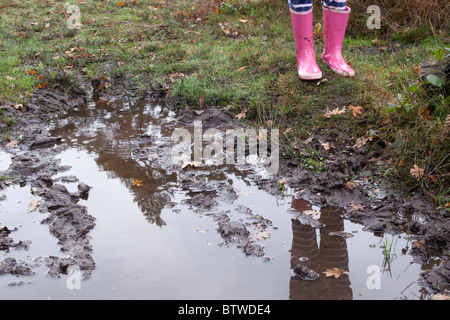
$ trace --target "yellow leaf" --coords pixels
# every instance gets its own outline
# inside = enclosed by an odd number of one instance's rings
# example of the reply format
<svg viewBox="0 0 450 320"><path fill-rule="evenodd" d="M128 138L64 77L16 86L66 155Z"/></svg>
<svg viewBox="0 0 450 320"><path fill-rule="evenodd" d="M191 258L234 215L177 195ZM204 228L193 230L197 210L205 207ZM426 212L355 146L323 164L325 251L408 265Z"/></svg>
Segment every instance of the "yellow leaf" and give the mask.
<svg viewBox="0 0 450 320"><path fill-rule="evenodd" d="M342 269L336 268L331 268L333 269L328 269L323 272L327 277L335 276L333 277L338 278L340 277L340 276L348 271Z"/></svg>
<svg viewBox="0 0 450 320"><path fill-rule="evenodd" d="M31 199L31 204L29 206L28 212L32 212L33 211L39 206L40 206L40 203L37 201L33 199Z"/></svg>

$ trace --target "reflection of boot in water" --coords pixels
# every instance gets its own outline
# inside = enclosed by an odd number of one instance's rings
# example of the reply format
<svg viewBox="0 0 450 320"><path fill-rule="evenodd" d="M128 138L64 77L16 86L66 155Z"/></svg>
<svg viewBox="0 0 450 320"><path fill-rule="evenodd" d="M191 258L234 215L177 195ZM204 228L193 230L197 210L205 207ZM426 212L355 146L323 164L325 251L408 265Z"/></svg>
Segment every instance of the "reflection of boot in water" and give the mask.
<svg viewBox="0 0 450 320"><path fill-rule="evenodd" d="M293 236L291 252L291 269L294 269L298 265L306 266L309 269L317 272L319 265L319 253L316 238L316 230L310 226L301 224L299 220L295 219L291 219L292 223ZM298 300L303 299L316 299L320 297L315 297L316 289L316 281L320 280L304 280L297 276L293 276L290 280L290 299Z"/></svg>
<svg viewBox="0 0 450 320"><path fill-rule="evenodd" d="M318 273L321 276L315 280L305 280L297 276L290 277L290 299L352 299L352 294L349 278L347 274L343 274L339 278L327 277L322 273L327 269L336 268L348 270L348 254L345 239L327 235L331 232L344 230L344 225L343 220L340 216L340 211L334 208L327 207L321 210L321 216L319 221L326 226L320 230L320 248L317 243L316 230L310 226L301 224L298 219L292 219L293 236L291 254L291 268L293 269L299 264L308 268ZM312 208L298 202L299 198L294 200L291 206L301 212ZM308 260L301 259L306 257Z"/></svg>
<svg viewBox="0 0 450 320"><path fill-rule="evenodd" d="M342 213L340 209L331 207L325 207L321 209L320 222L326 225L320 231L320 244L319 248L320 256L321 276L325 270L335 268L348 271L348 252L345 237L329 236L329 232L344 231L344 220L340 216ZM348 274L346 272L337 278L333 277L327 277L323 279L323 290L325 290L325 299L352 299L352 291Z"/></svg>

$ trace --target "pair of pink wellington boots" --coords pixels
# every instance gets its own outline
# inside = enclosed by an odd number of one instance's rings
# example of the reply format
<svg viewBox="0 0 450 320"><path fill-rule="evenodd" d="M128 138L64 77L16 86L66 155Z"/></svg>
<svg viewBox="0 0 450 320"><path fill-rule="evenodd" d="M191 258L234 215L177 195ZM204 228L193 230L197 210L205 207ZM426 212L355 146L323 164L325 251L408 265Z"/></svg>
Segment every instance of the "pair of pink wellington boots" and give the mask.
<svg viewBox="0 0 450 320"><path fill-rule="evenodd" d="M346 7L345 11L340 11L323 8L324 51L321 56L322 61L330 67L333 71L342 76L351 77L355 75L354 71L344 60L342 54L342 46L349 18L350 8ZM295 40L298 70L299 77L304 80L314 80L322 78L322 72L316 62L313 38L313 15L312 10L306 13L301 13L291 12L291 17Z"/></svg>

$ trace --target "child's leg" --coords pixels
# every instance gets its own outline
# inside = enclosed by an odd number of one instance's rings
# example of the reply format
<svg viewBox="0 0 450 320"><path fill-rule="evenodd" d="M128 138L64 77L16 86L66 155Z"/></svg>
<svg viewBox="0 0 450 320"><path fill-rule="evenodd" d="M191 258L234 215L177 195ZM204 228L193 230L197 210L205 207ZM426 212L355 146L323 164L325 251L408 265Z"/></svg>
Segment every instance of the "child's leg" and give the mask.
<svg viewBox="0 0 450 320"><path fill-rule="evenodd" d="M288 0L290 10L296 13L304 13L308 12L312 10L312 1L314 0Z"/></svg>
<svg viewBox="0 0 450 320"><path fill-rule="evenodd" d="M336 0L332 1L328 0L322 0L323 7L324 37L324 50L321 57L323 62L330 66L333 71L342 76L351 77L355 75L354 71L345 61L342 55L342 46L351 9L345 6L345 0Z"/></svg>
<svg viewBox="0 0 450 320"><path fill-rule="evenodd" d="M322 0L322 6L325 8L333 10L340 10L344 11L346 7L346 0Z"/></svg>
<svg viewBox="0 0 450 320"><path fill-rule="evenodd" d="M289 0L290 11L292 24L296 47L296 53L298 72L300 78L304 80L314 80L322 78L322 73L317 64L315 55L313 33L313 23L312 0Z"/></svg>

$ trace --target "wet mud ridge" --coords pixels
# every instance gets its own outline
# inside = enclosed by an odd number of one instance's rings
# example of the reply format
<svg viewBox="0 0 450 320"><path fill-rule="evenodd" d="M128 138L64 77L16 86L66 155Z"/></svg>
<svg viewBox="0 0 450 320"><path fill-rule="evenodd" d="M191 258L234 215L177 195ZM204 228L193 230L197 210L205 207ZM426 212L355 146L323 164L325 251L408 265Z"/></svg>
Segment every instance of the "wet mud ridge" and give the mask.
<svg viewBox="0 0 450 320"><path fill-rule="evenodd" d="M92 187L70 174L70 166L61 163L57 156L64 150L64 144L73 140L73 136L65 133L80 131L78 138L89 148L91 142L99 144L99 163L110 170L112 166L122 167L132 159L134 163L132 169L154 181L150 195L135 193L146 219L160 226L165 225L159 213L164 208L172 208L175 213L185 205L196 213L210 217L216 224L218 233L222 239L220 245L237 247L246 255L268 260L262 242L270 237L274 226L270 220L255 213L251 208L234 204L239 194L223 170L213 171L201 164L189 163L183 160L175 164L171 160L172 144L167 133L173 131L175 125L190 130L195 121L201 121L204 130L215 129L237 128L239 124L234 116L213 107L198 111L190 109L177 110L171 123L159 123L156 131L131 133L126 126L141 128L147 123L142 112L130 119L125 119L126 110L115 119L105 106L96 105L89 110L81 110L87 101L83 93L62 94L52 90L44 89L34 95L23 111L11 110L18 121L9 139L13 142L3 149L11 156L11 164L2 174L11 178L1 181L1 188L5 190L17 185L28 189L38 200L30 209L38 211L45 217L41 222L58 241L60 255L39 256L31 261L9 256L0 262L0 275L33 275L35 268L48 268L47 274L53 278L68 273L70 266L77 265L85 279L90 278L96 266L90 234L96 225L95 215L81 202L89 197ZM290 160L281 159L277 176L285 179L286 186L295 191L295 196L318 206L335 206L343 209L342 217L363 224L367 230L380 233L395 233L410 232L415 240L411 253L417 261L426 262L432 257L446 257L449 251L449 225L448 212L439 210L417 198L398 200L394 193L376 193L377 186L366 185L364 177L368 161L375 156L354 148L352 155L339 151L339 142L336 140L336 151L325 159L329 169L319 175ZM450 289L448 260L443 258L440 264L420 275L422 283L436 292L446 292ZM6 252L25 251L33 245L32 239L15 241L14 236L18 226L0 224L0 249ZM248 171L245 177L272 196L281 196L277 178L251 171L252 165L235 166L237 172ZM323 230L327 226L301 211L296 211L292 220L315 230ZM82 120L84 115L107 114L105 122L73 121L67 114L68 110L76 111ZM315 279L317 275L304 263L291 267L300 278ZM119 120L125 128L115 136L101 135L103 140L95 142L99 131L106 127L114 131ZM172 200L172 196L179 188L191 195L177 203ZM350 171L357 174L356 185L351 188L346 187ZM304 142L320 149L321 137L313 137ZM135 173L124 172L120 178L130 182ZM344 238L349 234L334 229L332 236ZM108 153L124 154L123 158L111 160ZM65 185L68 181L77 185L76 190L69 191ZM50 131L52 121L64 129ZM349 150L348 145L341 150Z"/></svg>
<svg viewBox="0 0 450 320"><path fill-rule="evenodd" d="M91 254L92 249L89 243L89 232L95 225L95 219L89 214L84 206L77 204L80 199L88 197L90 188L80 181L77 192L70 193L64 186L57 181L65 178L54 179L55 174L66 172L70 167L61 164L56 157L62 150L61 146L52 148L61 140L57 137L51 137L41 121L49 116L48 112L62 111L62 106L68 107L76 105L80 100L62 96L55 91L47 91L31 100L23 114L14 115L18 118L16 133L10 136L17 136L14 145L8 147L4 150L11 154L11 163L8 169L3 172L4 176L12 177L13 181L2 181L2 189L8 188L11 184L30 189L31 194L40 199L34 205L34 209L48 216L41 222L48 225L49 231L57 239L61 252L61 256L38 257L31 261L17 260L11 257L4 259L0 264L0 274L29 275L34 273L33 269L40 266L48 267L48 276L56 277L61 274L67 274L69 266L78 265L84 277L88 278L95 267L95 262ZM8 237L11 232L6 225L0 230L2 247L3 251L25 250L33 245L32 240L24 242L15 243Z"/></svg>

